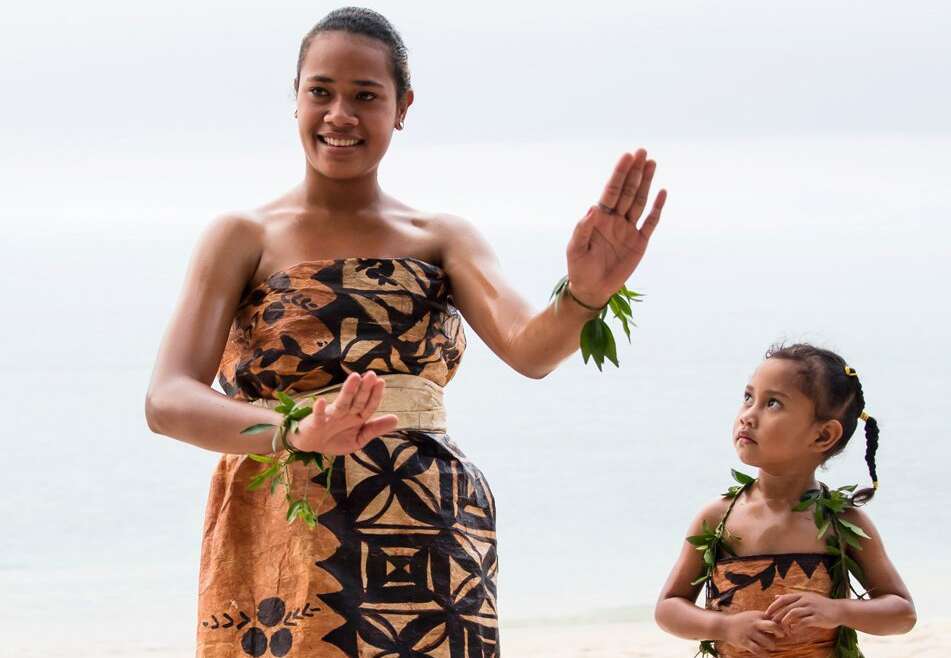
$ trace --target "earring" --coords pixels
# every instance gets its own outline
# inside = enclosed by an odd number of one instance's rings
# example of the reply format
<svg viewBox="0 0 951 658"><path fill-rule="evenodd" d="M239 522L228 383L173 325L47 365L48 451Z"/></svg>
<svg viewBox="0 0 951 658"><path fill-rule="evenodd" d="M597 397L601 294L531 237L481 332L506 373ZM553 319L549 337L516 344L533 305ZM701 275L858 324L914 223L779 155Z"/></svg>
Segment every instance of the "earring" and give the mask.
<svg viewBox="0 0 951 658"><path fill-rule="evenodd" d="M400 118L397 122L395 127L397 128L395 129L402 130L403 128L403 118Z"/></svg>
<svg viewBox="0 0 951 658"><path fill-rule="evenodd" d="M295 108L293 115L294 118L298 118L298 112Z"/></svg>

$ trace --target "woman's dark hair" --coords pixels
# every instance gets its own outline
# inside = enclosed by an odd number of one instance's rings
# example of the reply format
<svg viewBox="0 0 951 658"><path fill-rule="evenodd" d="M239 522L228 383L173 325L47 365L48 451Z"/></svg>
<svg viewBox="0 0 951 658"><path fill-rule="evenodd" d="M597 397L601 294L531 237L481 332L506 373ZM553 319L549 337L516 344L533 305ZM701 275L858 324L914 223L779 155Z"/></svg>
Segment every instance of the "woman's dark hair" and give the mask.
<svg viewBox="0 0 951 658"><path fill-rule="evenodd" d="M411 88L407 50L398 32L384 16L372 10L358 7L343 7L332 11L323 18L305 35L300 46L295 79L295 91L298 87L302 64L312 40L320 33L334 31L341 31L373 38L385 44L390 52L390 62L398 99Z"/></svg>
<svg viewBox="0 0 951 658"><path fill-rule="evenodd" d="M824 455L827 459L843 451L854 432L858 422L865 412L865 401L861 382L855 370L849 368L844 359L832 351L801 343L790 345L774 345L766 353L766 359L782 359L797 364L800 390L814 402L817 419L822 420L838 420L843 427L842 438ZM879 428L875 418L867 416L865 423L866 451L865 458L874 487L863 489L852 494L853 504L863 504L872 498L878 485L878 481L875 457L879 440Z"/></svg>

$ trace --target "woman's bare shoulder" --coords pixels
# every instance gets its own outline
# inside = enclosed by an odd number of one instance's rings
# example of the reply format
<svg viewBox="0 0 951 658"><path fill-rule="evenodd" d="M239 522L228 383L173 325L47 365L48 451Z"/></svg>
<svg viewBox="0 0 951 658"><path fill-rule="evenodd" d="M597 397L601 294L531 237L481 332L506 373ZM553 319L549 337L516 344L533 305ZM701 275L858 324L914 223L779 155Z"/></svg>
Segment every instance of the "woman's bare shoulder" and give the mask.
<svg viewBox="0 0 951 658"><path fill-rule="evenodd" d="M194 260L196 272L206 271L212 281L220 281L222 273L227 272L230 288L240 282L234 279L249 281L253 276L261 257L265 242L266 220L259 211L225 211L214 217L205 225L197 244ZM228 263L228 267L220 267L223 263Z"/></svg>

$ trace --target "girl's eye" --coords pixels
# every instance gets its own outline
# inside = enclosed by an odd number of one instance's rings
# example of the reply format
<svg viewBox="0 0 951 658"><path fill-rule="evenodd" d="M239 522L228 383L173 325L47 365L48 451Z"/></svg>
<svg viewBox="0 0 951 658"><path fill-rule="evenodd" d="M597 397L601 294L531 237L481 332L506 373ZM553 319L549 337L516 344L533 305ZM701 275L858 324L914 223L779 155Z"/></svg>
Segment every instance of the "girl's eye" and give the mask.
<svg viewBox="0 0 951 658"><path fill-rule="evenodd" d="M310 88L310 93L314 96L323 96L328 95L329 92L324 88L320 87Z"/></svg>
<svg viewBox="0 0 951 658"><path fill-rule="evenodd" d="M357 97L362 100L373 100L378 96L372 92L365 91L357 93Z"/></svg>
<svg viewBox="0 0 951 658"><path fill-rule="evenodd" d="M775 398L771 398L768 402L768 406L773 407L775 402L775 408L779 408L783 405L782 404L779 400Z"/></svg>
<svg viewBox="0 0 951 658"><path fill-rule="evenodd" d="M745 392L743 398L744 402L749 402L752 400L752 396L749 392Z"/></svg>

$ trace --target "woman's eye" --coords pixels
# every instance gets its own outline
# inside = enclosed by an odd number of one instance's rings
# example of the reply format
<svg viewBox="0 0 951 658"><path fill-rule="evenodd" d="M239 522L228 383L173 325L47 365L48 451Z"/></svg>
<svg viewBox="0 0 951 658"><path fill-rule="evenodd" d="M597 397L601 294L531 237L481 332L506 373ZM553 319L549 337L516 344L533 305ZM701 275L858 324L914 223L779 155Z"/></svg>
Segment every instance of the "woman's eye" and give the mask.
<svg viewBox="0 0 951 658"><path fill-rule="evenodd" d="M778 408L782 406L782 404L778 399L772 398L768 401L768 406Z"/></svg>
<svg viewBox="0 0 951 658"><path fill-rule="evenodd" d="M745 392L743 398L744 402L750 402L752 399L751 393Z"/></svg>
<svg viewBox="0 0 951 658"><path fill-rule="evenodd" d="M378 96L372 92L359 92L356 97L362 100L373 100Z"/></svg>
<svg viewBox="0 0 951 658"><path fill-rule="evenodd" d="M314 96L323 96L328 95L327 89L320 87L310 88L310 93Z"/></svg>

